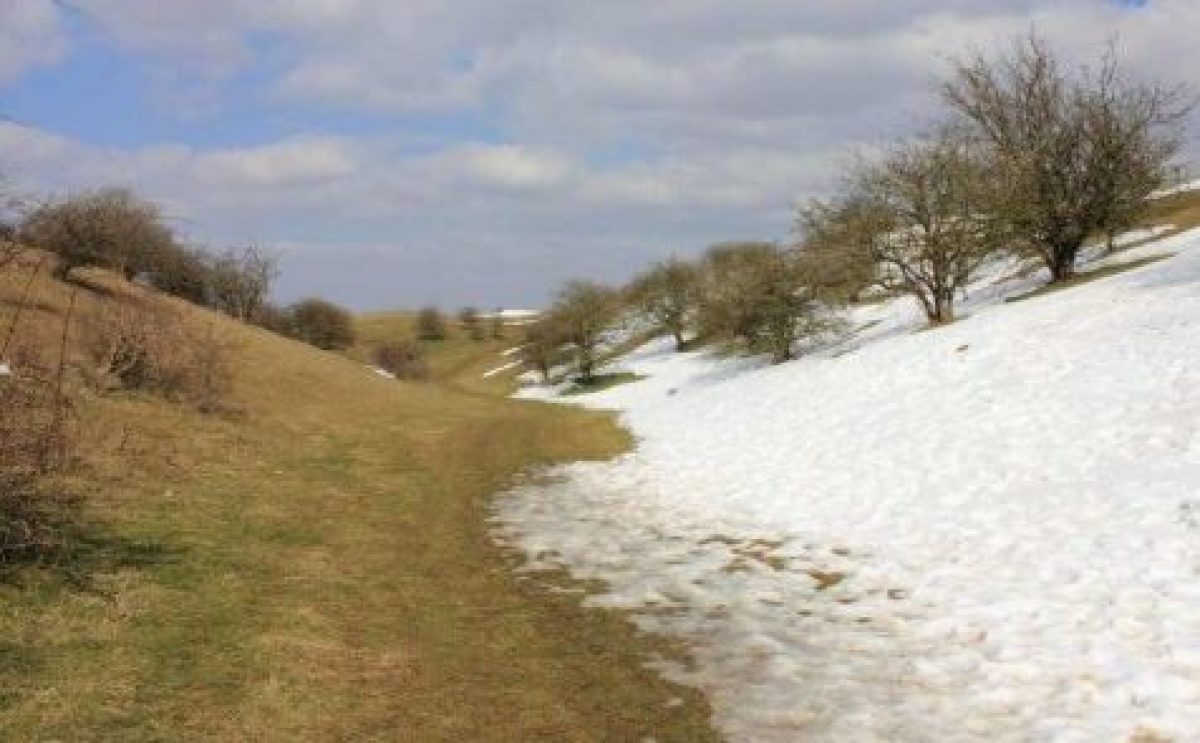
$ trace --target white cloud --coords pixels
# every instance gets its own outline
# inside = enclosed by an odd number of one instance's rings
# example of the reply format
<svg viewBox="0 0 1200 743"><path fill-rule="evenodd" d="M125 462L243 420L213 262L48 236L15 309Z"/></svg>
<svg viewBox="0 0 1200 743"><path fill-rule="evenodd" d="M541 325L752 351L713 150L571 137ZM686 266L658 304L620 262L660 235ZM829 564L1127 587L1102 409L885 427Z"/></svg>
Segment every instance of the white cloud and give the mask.
<svg viewBox="0 0 1200 743"><path fill-rule="evenodd" d="M164 3L160 0L74 0L115 43L148 56L172 80L198 79L217 89L234 71L249 70L261 78L260 102L303 125L306 112L366 111L397 123L394 135L325 136L318 132L254 146L209 150L180 145L104 149L31 129L0 127L0 151L30 182L54 189L115 180L137 186L221 237L295 243L298 280L319 277L316 245L338 245L368 259L395 247L397 264L424 271L435 265L462 274L475 265L523 270L530 300L572 268L619 275L655 251L698 250L708 242L732 236L786 237L794 201L827 188L843 155L921 127L939 112L933 85L952 57L975 47L995 50L1033 26L1075 59L1091 59L1114 34L1133 71L1200 86L1200 49L1189 30L1200 29L1200 1L1156 0L1135 11L1104 0L908 0L841 0L835 4L786 0L612 0L601 3L565 3L554 0L226 0ZM483 123L488 142L465 135L406 131L406 123L433 114L443 120ZM256 69L262 39L270 39L271 64Z"/></svg>
<svg viewBox="0 0 1200 743"><path fill-rule="evenodd" d="M56 61L66 52L67 40L60 23L59 14L52 0L7 0L0 3L0 83L13 79L31 67L48 64Z"/></svg>

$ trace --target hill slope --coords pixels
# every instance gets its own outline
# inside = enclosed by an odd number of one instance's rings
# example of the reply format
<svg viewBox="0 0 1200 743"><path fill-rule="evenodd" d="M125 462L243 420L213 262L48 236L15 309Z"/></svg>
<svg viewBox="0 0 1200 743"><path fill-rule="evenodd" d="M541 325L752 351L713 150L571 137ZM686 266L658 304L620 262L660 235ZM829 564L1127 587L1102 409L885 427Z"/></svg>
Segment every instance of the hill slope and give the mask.
<svg viewBox="0 0 1200 743"><path fill-rule="evenodd" d="M627 440L607 417L459 392L444 384L414 385L385 380L361 365L180 304L190 322L210 323L235 344L234 414L210 417L154 397L130 394L92 395L80 400L78 461L70 475L109 544L121 546L92 567L90 588L74 589L50 574L32 572L0 590L0 737L9 740L493 740L708 740L707 707L696 693L664 682L641 664L648 653L665 649L637 635L618 614L581 610L576 594L537 591L533 579L514 577L488 536L485 497L534 463L612 456ZM41 276L19 329L23 342L51 346L65 310L69 287ZM175 303L97 273L88 279L105 292L81 291L72 338L76 340L104 302ZM0 274L0 305L9 319L31 266Z"/></svg>
<svg viewBox="0 0 1200 743"><path fill-rule="evenodd" d="M569 465L552 489L518 488L502 504L508 537L547 565L568 565L578 576L607 580L612 588L599 602L640 611L642 625L679 635L695 645L699 667L673 674L711 693L719 724L737 741L1193 740L1200 721L1200 230L1147 242L1095 265L1076 285L1009 303L1041 282L1002 262L972 290L965 320L924 332L908 299L854 310L852 337L782 366L670 351L666 341L648 345L613 366L648 378L576 400L621 412L640 442L638 452L614 463Z"/></svg>

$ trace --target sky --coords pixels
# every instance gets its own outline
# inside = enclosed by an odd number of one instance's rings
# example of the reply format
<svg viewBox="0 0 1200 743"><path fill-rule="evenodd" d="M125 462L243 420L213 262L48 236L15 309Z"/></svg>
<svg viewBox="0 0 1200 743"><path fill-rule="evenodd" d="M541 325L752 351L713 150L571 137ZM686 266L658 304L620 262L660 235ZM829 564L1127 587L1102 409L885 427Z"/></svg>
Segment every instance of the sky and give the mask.
<svg viewBox="0 0 1200 743"><path fill-rule="evenodd" d="M0 168L10 187L37 199L108 185L131 187L159 204L186 239L215 246L256 243L281 255L280 302L318 294L356 309L422 306L534 307L544 305L563 281L574 277L619 283L656 258L697 254L712 243L734 239L789 240L796 204L827 192L850 157L926 127L941 114L934 88L956 56L1008 49L1014 38L1035 28L1067 58L1087 63L1114 37L1132 76L1200 86L1200 0L605 0L0 0Z"/></svg>

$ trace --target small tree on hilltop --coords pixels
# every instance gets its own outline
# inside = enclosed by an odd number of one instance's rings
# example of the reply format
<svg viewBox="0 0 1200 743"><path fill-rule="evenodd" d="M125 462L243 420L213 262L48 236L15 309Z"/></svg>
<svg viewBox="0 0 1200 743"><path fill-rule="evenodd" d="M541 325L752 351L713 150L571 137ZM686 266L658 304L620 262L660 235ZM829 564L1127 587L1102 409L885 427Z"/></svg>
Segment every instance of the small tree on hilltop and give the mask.
<svg viewBox="0 0 1200 743"><path fill-rule="evenodd" d="M700 272L694 264L675 258L660 262L634 280L627 291L633 303L640 308L660 327L671 334L675 341L677 349L683 349L685 342L685 335L693 325L700 303Z"/></svg>
<svg viewBox="0 0 1200 743"><path fill-rule="evenodd" d="M245 322L255 322L267 301L273 283L278 274L277 259L256 246L251 245L240 249L230 249L210 259L209 277L213 306L231 316Z"/></svg>
<svg viewBox="0 0 1200 743"><path fill-rule="evenodd" d="M1122 74L1115 55L1108 53L1097 71L1068 74L1042 39L1033 36L1021 41L1008 56L992 60L979 55L958 64L953 77L942 86L943 97L976 139L986 146L996 192L995 213L1009 225L1016 249L1043 262L1055 282L1072 277L1080 248L1090 236L1130 226L1153 191L1167 182L1171 160L1181 149L1181 124L1189 109L1181 89L1129 82Z"/></svg>
<svg viewBox="0 0 1200 743"><path fill-rule="evenodd" d="M56 254L59 259L55 276L65 280L73 269L88 266L107 268L118 271L128 278L153 270L163 260L178 251L172 231L167 227L157 206L124 189L105 189L89 192L40 206L28 214L20 227L21 238L28 243Z"/></svg>
<svg viewBox="0 0 1200 743"><path fill-rule="evenodd" d="M440 310L434 306L427 306L419 311L416 318L416 334L418 339L424 341L441 341L447 337L446 322Z"/></svg>
<svg viewBox="0 0 1200 743"><path fill-rule="evenodd" d="M621 305L619 294L609 287L592 282L575 281L567 284L561 292L551 312L552 322L560 331L563 339L573 347L576 366L582 383L589 383L593 380L598 351L605 332L611 328L620 313Z"/></svg>

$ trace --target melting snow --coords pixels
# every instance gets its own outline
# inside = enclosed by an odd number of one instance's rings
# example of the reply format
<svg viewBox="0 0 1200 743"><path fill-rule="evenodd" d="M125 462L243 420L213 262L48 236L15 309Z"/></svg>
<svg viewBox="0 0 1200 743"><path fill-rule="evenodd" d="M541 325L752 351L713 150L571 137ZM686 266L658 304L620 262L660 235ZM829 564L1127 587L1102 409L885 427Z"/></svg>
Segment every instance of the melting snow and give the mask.
<svg viewBox="0 0 1200 743"><path fill-rule="evenodd" d="M999 263L964 308L972 315L949 327L922 333L907 299L858 309L851 319L859 334L785 365L671 352L667 341L655 341L619 364L649 378L573 400L618 410L641 442L636 452L609 463L578 463L554 470L552 481L519 488L497 499L497 537L531 554L530 570L565 565L581 577L602 578L610 588L588 601L630 609L641 626L688 640L695 666L662 663L663 672L706 690L723 731L740 741L1125 741L1138 732L1189 741L1200 737L1200 230L1124 252L1116 262L1170 251L1177 257L1030 301L1004 305L1001 299L1037 279L994 280L1012 267Z"/></svg>
<svg viewBox="0 0 1200 743"><path fill-rule="evenodd" d="M490 369L482 374L482 378L490 378L496 375L512 369L521 366L522 362L518 360L504 364L500 366Z"/></svg>

